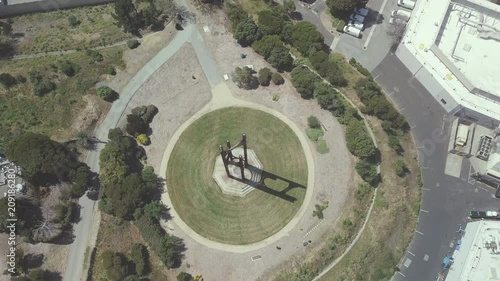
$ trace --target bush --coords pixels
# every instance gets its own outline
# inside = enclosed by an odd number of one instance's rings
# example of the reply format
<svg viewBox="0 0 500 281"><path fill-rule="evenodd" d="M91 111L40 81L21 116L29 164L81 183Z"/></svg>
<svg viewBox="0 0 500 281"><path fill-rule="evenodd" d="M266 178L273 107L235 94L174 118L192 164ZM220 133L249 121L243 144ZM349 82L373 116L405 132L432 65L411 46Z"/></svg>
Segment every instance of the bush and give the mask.
<svg viewBox="0 0 500 281"><path fill-rule="evenodd" d="M60 60L58 67L59 71L70 77L74 76L76 74L77 70L73 63L69 61L65 60L61 61Z"/></svg>
<svg viewBox="0 0 500 281"><path fill-rule="evenodd" d="M134 49L136 48L141 44L137 41L139 40L133 39L131 39L127 41L127 47L130 49Z"/></svg>
<svg viewBox="0 0 500 281"><path fill-rule="evenodd" d="M344 26L346 25L345 21L341 20L337 23L336 29L338 33L339 32L342 33L343 31Z"/></svg>
<svg viewBox="0 0 500 281"><path fill-rule="evenodd" d="M272 82L276 85L280 85L284 84L285 80L284 79L278 72L272 74Z"/></svg>
<svg viewBox="0 0 500 281"><path fill-rule="evenodd" d="M133 244L131 250L131 252L130 257L135 266L135 272L139 275L143 275L147 274L148 267L149 261L149 256L147 248L142 244Z"/></svg>
<svg viewBox="0 0 500 281"><path fill-rule="evenodd" d="M318 140L316 147L317 152L321 154L325 154L329 152L329 149L325 140Z"/></svg>
<svg viewBox="0 0 500 281"><path fill-rule="evenodd" d="M55 84L49 79L45 77L44 76L41 80L37 80L35 83L34 88L34 93L35 95L40 97L45 95L49 93L53 90L55 89Z"/></svg>
<svg viewBox="0 0 500 281"><path fill-rule="evenodd" d="M269 68L263 67L265 68L260 69L258 75L258 80L260 85L263 86L267 86L269 85L272 78L272 72Z"/></svg>
<svg viewBox="0 0 500 281"><path fill-rule="evenodd" d="M116 75L116 71L114 67L115 66L109 65L107 65L105 69L105 72L110 75L114 75L112 76Z"/></svg>
<svg viewBox="0 0 500 281"><path fill-rule="evenodd" d="M76 17L72 15L68 17L68 22L71 27L75 27L79 25L80 25L81 21L76 18Z"/></svg>
<svg viewBox="0 0 500 281"><path fill-rule="evenodd" d="M373 184L375 184L377 177L378 179L377 167L376 165L372 163L362 159L358 160L358 161L355 166L356 172L360 175L362 179L368 183Z"/></svg>
<svg viewBox="0 0 500 281"><path fill-rule="evenodd" d="M128 274L127 260L119 253L116 253L109 250L105 250L101 255L101 261L107 277L112 280L123 280Z"/></svg>
<svg viewBox="0 0 500 281"><path fill-rule="evenodd" d="M317 29L314 25L306 21L301 21L292 26L292 36L291 34L293 45L298 51L306 56L310 56L314 51L318 51L322 49L324 40L323 36Z"/></svg>
<svg viewBox="0 0 500 281"><path fill-rule="evenodd" d="M398 176L403 177L405 176L408 170L408 169L403 159L398 159L395 163L395 171Z"/></svg>
<svg viewBox="0 0 500 281"><path fill-rule="evenodd" d="M86 55L90 57L93 62L99 62L103 61L103 56L98 51L90 49L86 49L85 51Z"/></svg>
<svg viewBox="0 0 500 281"><path fill-rule="evenodd" d="M369 194L370 190L371 190L370 185L369 185L366 183L360 183L358 187L355 194L355 198L358 200L360 200L364 199L367 194Z"/></svg>
<svg viewBox="0 0 500 281"><path fill-rule="evenodd" d="M1 74L0 75L0 84L2 84L7 89L17 84L17 82L16 78L8 73L3 73Z"/></svg>
<svg viewBox="0 0 500 281"><path fill-rule="evenodd" d="M348 149L354 156L365 159L372 158L376 155L377 150L371 138L362 121L352 120L347 126L345 135Z"/></svg>
<svg viewBox="0 0 500 281"><path fill-rule="evenodd" d="M291 75L292 84L296 88L297 92L301 95L301 97L305 99L309 99L313 97L313 93L315 86L317 82L321 81L319 77L308 69L307 67L303 66L297 66L292 70Z"/></svg>
<svg viewBox="0 0 500 281"><path fill-rule="evenodd" d="M306 130L306 133L309 139L313 141L318 141L320 137L322 137L324 135L324 131L321 129L316 129L318 128L312 129L310 128Z"/></svg>
<svg viewBox="0 0 500 281"><path fill-rule="evenodd" d="M356 67L357 63L356 59L353 57L349 60L349 64L355 67Z"/></svg>
<svg viewBox="0 0 500 281"><path fill-rule="evenodd" d="M400 144L400 142L397 136L391 135L390 134L388 138L388 142L389 146L397 153L400 154L405 151L404 150Z"/></svg>
<svg viewBox="0 0 500 281"><path fill-rule="evenodd" d="M147 135L145 134L140 134L137 136L137 140L140 144L145 145L147 145L149 143L149 139Z"/></svg>
<svg viewBox="0 0 500 281"><path fill-rule="evenodd" d="M114 90L107 86L102 86L98 88L97 92L98 96L104 100L109 102L113 102L117 98L118 94Z"/></svg>
<svg viewBox="0 0 500 281"><path fill-rule="evenodd" d="M190 281L192 280L192 276L188 273L184 272L180 272L177 276L177 281Z"/></svg>
<svg viewBox="0 0 500 281"><path fill-rule="evenodd" d="M268 10L263 10L259 12L258 13L258 26L261 32L265 35L277 35L281 34L282 30L283 30L284 22L283 18L278 14L272 11Z"/></svg>
<svg viewBox="0 0 500 281"><path fill-rule="evenodd" d="M307 119L307 121L309 128L321 128L321 124L319 120L316 116L309 116Z"/></svg>

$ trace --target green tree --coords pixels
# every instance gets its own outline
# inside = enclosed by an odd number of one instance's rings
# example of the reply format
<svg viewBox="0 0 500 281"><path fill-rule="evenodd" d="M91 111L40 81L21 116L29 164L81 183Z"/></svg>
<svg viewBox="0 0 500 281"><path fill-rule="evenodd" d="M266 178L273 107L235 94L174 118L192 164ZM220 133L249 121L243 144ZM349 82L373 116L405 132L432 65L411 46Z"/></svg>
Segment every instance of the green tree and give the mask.
<svg viewBox="0 0 500 281"><path fill-rule="evenodd" d="M249 18L249 16L247 12L238 4L234 1L224 1L224 11L231 23L233 31L237 29L236 28L239 23L244 21Z"/></svg>
<svg viewBox="0 0 500 281"><path fill-rule="evenodd" d="M45 95L49 93L55 89L56 87L54 83L48 78L47 77L43 77L42 79L36 81L34 85L34 93L35 95L40 97Z"/></svg>
<svg viewBox="0 0 500 281"><path fill-rule="evenodd" d="M146 134L149 128L149 125L142 119L138 116L134 114L130 114L128 115L127 116L127 123L125 129L126 132L134 137L140 134Z"/></svg>
<svg viewBox="0 0 500 281"><path fill-rule="evenodd" d="M249 67L245 66L243 68L239 67L236 67L235 70L232 75L233 77L233 82L237 83L238 87L247 89L251 87L254 81L254 77L253 76L252 71Z"/></svg>
<svg viewBox="0 0 500 281"><path fill-rule="evenodd" d="M283 6L285 10L288 14L290 14L296 10L296 6L294 0L284 0L283 2Z"/></svg>
<svg viewBox="0 0 500 281"><path fill-rule="evenodd" d="M106 101L110 102L114 101L117 97L118 95L114 90L107 86L102 86L98 88L97 93L99 97Z"/></svg>
<svg viewBox="0 0 500 281"><path fill-rule="evenodd" d="M326 3L328 7L332 13L333 14L337 16L344 16L349 14L353 12L353 10L355 7L360 5L362 1L360 0L327 0Z"/></svg>
<svg viewBox="0 0 500 281"><path fill-rule="evenodd" d="M284 21L282 17L278 14L269 10L263 10L258 13L258 24L259 28L264 35L278 35L280 34L282 30L284 25Z"/></svg>
<svg viewBox="0 0 500 281"><path fill-rule="evenodd" d="M89 167L85 164L80 166L75 170L71 172L70 172L73 183L73 185L70 190L70 196L73 198L78 198L84 195L88 188L91 183L92 172L91 172Z"/></svg>
<svg viewBox="0 0 500 281"><path fill-rule="evenodd" d="M117 184L113 183L106 186L104 190L104 195L110 200L113 207L112 213L116 216L128 220L132 219L135 210L144 206L147 202L149 198L151 190L149 191L140 174L135 173L131 173L124 178L122 183Z"/></svg>
<svg viewBox="0 0 500 281"><path fill-rule="evenodd" d="M293 62L293 58L291 56L289 51L286 47L280 46L273 48L267 60L272 66L279 70L282 70L290 68Z"/></svg>
<svg viewBox="0 0 500 281"><path fill-rule="evenodd" d="M80 131L77 135L78 140L77 141L77 146L86 150L92 149L94 146L87 132L83 131Z"/></svg>
<svg viewBox="0 0 500 281"><path fill-rule="evenodd" d="M346 138L347 146L350 151L354 156L365 159L372 158L376 155L376 148L371 138L362 121L352 120L346 128L346 132L345 134Z"/></svg>
<svg viewBox="0 0 500 281"><path fill-rule="evenodd" d="M292 70L291 75L291 79L293 85L297 90L303 99L309 99L313 97L313 93L315 85L320 79L312 72L308 68L304 66L297 66Z"/></svg>
<svg viewBox="0 0 500 281"><path fill-rule="evenodd" d="M35 270L30 270L29 275L28 273L29 280L34 281L48 281L48 277L46 271L42 269L33 269Z"/></svg>
<svg viewBox="0 0 500 281"><path fill-rule="evenodd" d="M283 43L278 35L266 35L260 40L255 41L252 45L252 47L255 51L257 53L264 57L266 59L270 56L274 48L283 47L284 43Z"/></svg>
<svg viewBox="0 0 500 281"><path fill-rule="evenodd" d="M71 62L67 60L63 60L59 62L58 67L59 71L70 77L74 76L77 72L78 70L76 66Z"/></svg>
<svg viewBox="0 0 500 281"><path fill-rule="evenodd" d="M369 183L374 184L378 176L376 165L362 159L361 159L359 160L358 160L355 166L356 172L360 175L363 180Z"/></svg>
<svg viewBox="0 0 500 281"><path fill-rule="evenodd" d="M191 281L192 279L192 278L191 274L184 272L180 272L177 276L177 281Z"/></svg>
<svg viewBox="0 0 500 281"><path fill-rule="evenodd" d="M388 143L391 148L397 153L400 154L404 152L404 150L400 143L399 139L398 137L393 135L389 135L388 139Z"/></svg>
<svg viewBox="0 0 500 281"><path fill-rule="evenodd" d="M292 31L292 39L293 45L298 51L307 56L311 55L313 51L318 51L322 49L324 39L320 32L319 33L314 25L306 21L301 21L294 25Z"/></svg>
<svg viewBox="0 0 500 281"><path fill-rule="evenodd" d="M136 8L131 0L117 0L114 6L116 12L112 14L113 18L117 21L117 25L123 28L124 32L137 33L140 27L140 22Z"/></svg>
<svg viewBox="0 0 500 281"><path fill-rule="evenodd" d="M247 18L236 26L236 29L233 35L234 37L238 42L240 44L244 46L247 46L258 40L262 37L259 29L256 24L251 18Z"/></svg>
<svg viewBox="0 0 500 281"><path fill-rule="evenodd" d="M326 109L331 109L337 104L335 99L336 95L336 90L328 84L321 82L317 82L314 89L313 94L321 108Z"/></svg>
<svg viewBox="0 0 500 281"><path fill-rule="evenodd" d="M135 266L135 272L139 275L141 276L147 274L148 267L149 261L149 256L147 248L142 244L137 244L137 243L132 245L130 257Z"/></svg>
<svg viewBox="0 0 500 281"><path fill-rule="evenodd" d="M310 56L310 60L311 64L318 73L319 74L333 85L342 87L347 85L347 81L344 77L343 73L340 67L337 62L331 60L328 54L322 50L316 52Z"/></svg>
<svg viewBox="0 0 500 281"><path fill-rule="evenodd" d="M107 276L111 280L123 280L127 276L129 272L126 259L122 255L118 253L113 252L109 250L105 250L100 256L103 267Z"/></svg>
<svg viewBox="0 0 500 281"><path fill-rule="evenodd" d="M269 68L263 67L265 68L260 69L258 73L258 80L260 85L263 86L268 86L270 83L272 76L272 72Z"/></svg>
<svg viewBox="0 0 500 281"><path fill-rule="evenodd" d="M307 121L309 128L320 128L321 126L321 124L319 120L316 116L309 116L307 119Z"/></svg>
<svg viewBox="0 0 500 281"><path fill-rule="evenodd" d="M1 84L6 88L8 89L17 84L15 77L8 73L1 73L0 76L0 84Z"/></svg>
<svg viewBox="0 0 500 281"><path fill-rule="evenodd" d="M133 49L137 48L140 44L138 40L136 39L131 39L127 41L127 46L129 49Z"/></svg>
<svg viewBox="0 0 500 281"><path fill-rule="evenodd" d="M280 85L284 84L285 81L283 77L278 73L276 72L272 74L272 82L276 85Z"/></svg>

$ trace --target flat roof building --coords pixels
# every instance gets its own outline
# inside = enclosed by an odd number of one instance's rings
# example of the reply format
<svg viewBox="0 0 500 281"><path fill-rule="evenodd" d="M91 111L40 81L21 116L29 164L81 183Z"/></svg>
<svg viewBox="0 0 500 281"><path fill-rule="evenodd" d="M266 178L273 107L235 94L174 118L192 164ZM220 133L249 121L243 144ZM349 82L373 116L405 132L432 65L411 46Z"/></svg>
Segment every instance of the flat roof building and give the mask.
<svg viewBox="0 0 500 281"><path fill-rule="evenodd" d="M464 236L462 237L460 247L453 252L453 263L450 268L446 277L445 281L473 281L500 280L500 221L491 221L484 220L468 223L466 227Z"/></svg>
<svg viewBox="0 0 500 281"><path fill-rule="evenodd" d="M418 0L396 54L399 58L413 74L443 107L448 113L491 127L497 127L500 122L500 80L497 75L500 71L500 18L500 6L485 0Z"/></svg>

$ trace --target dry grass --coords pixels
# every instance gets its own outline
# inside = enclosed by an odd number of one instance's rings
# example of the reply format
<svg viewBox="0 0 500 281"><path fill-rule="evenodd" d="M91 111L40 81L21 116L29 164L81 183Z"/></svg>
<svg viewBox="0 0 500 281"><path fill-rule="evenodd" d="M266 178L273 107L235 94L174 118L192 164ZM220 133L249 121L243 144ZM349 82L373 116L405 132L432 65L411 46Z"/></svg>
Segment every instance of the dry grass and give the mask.
<svg viewBox="0 0 500 281"><path fill-rule="evenodd" d="M228 108L209 113L194 123L184 131L170 156L166 178L171 200L180 217L194 230L201 235L215 241L232 244L246 244L262 240L277 232L290 221L302 204L306 192L307 176L307 166L304 153L298 139L290 128L277 118L259 111L240 108ZM279 192L291 186L284 194L296 200L292 201L256 189L242 198L224 195L212 178L213 168L218 151L217 146L227 140L238 141L243 131L248 135L248 149L253 149L264 167L264 182L267 187ZM292 182L290 186L285 181L273 179L274 175L284 178ZM270 173L267 179L265 173Z"/></svg>

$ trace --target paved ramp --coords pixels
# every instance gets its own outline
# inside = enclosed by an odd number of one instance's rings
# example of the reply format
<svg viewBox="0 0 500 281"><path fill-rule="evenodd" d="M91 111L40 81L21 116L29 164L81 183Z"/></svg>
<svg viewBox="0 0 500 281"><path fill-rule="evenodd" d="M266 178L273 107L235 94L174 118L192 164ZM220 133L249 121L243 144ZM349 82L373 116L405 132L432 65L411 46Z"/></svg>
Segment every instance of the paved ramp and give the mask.
<svg viewBox="0 0 500 281"><path fill-rule="evenodd" d="M461 169L462 165L463 159L462 157L454 154L448 154L446 162L444 174L458 178L460 178Z"/></svg>

